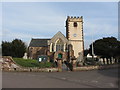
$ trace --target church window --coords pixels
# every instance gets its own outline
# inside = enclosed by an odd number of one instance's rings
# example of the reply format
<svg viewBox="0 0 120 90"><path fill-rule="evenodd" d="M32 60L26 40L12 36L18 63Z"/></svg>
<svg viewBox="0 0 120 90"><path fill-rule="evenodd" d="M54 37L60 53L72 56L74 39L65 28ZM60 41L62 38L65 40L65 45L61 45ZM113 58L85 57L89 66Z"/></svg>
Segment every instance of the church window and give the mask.
<svg viewBox="0 0 120 90"><path fill-rule="evenodd" d="M77 22L74 22L74 27L77 27Z"/></svg>
<svg viewBox="0 0 120 90"><path fill-rule="evenodd" d="M64 46L63 48L64 44L63 41L60 39L59 39L56 44L56 51L63 51L64 50Z"/></svg>
<svg viewBox="0 0 120 90"><path fill-rule="evenodd" d="M52 53L54 50L54 45L52 45Z"/></svg>
<svg viewBox="0 0 120 90"><path fill-rule="evenodd" d="M64 45L61 45L61 51L65 50L64 49Z"/></svg>

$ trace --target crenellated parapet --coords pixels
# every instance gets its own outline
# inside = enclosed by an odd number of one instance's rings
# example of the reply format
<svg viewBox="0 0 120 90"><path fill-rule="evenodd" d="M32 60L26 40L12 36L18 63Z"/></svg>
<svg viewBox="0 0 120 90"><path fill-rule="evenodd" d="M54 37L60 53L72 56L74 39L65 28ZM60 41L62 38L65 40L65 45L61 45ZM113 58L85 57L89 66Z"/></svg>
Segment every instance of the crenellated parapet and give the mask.
<svg viewBox="0 0 120 90"><path fill-rule="evenodd" d="M77 16L79 17L73 16L75 17L71 16L67 16L67 21L83 21L83 16L79 16L81 17Z"/></svg>

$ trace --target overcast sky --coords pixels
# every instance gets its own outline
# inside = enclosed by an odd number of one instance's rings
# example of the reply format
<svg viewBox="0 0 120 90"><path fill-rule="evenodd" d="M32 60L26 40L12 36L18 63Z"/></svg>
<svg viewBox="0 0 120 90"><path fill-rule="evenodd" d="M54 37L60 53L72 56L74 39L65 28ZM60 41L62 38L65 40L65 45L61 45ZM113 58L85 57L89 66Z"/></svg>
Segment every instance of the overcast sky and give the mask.
<svg viewBox="0 0 120 90"><path fill-rule="evenodd" d="M2 26L2 30L3 32L1 36L3 41L11 41L16 38L20 39L29 44L31 38L51 38L59 31L60 31L65 35L66 32L65 23L67 16L83 16L84 21L84 25L83 28L84 32L85 48L88 48L92 41L92 34L93 36L93 40L100 39L104 37L109 37L113 36L117 38L118 36L118 3L116 2L74 2L76 3L70 2L49 2L51 3L45 2L46 3L38 2L19 2L17 3L13 2L7 3L9 2L6 2L2 3L2 23L0 23L0 26Z"/></svg>

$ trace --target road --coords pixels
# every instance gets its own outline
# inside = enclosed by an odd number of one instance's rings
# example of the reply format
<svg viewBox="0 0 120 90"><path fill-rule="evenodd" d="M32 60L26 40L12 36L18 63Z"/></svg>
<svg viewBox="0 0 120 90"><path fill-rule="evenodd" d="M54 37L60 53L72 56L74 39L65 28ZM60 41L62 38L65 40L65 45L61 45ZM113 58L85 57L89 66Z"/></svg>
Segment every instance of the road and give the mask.
<svg viewBox="0 0 120 90"><path fill-rule="evenodd" d="M118 88L118 70L116 69L110 69L106 70L101 70L87 71L71 72L48 72L50 73L44 72L3 72L2 75L2 84L3 88Z"/></svg>

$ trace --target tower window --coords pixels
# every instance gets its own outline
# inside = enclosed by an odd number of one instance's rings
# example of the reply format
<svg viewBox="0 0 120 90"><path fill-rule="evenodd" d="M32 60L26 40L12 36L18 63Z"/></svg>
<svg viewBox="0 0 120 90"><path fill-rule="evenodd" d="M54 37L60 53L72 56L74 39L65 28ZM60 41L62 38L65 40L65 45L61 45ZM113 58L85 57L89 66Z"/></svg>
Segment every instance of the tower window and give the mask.
<svg viewBox="0 0 120 90"><path fill-rule="evenodd" d="M77 27L77 22L74 22L74 27Z"/></svg>

